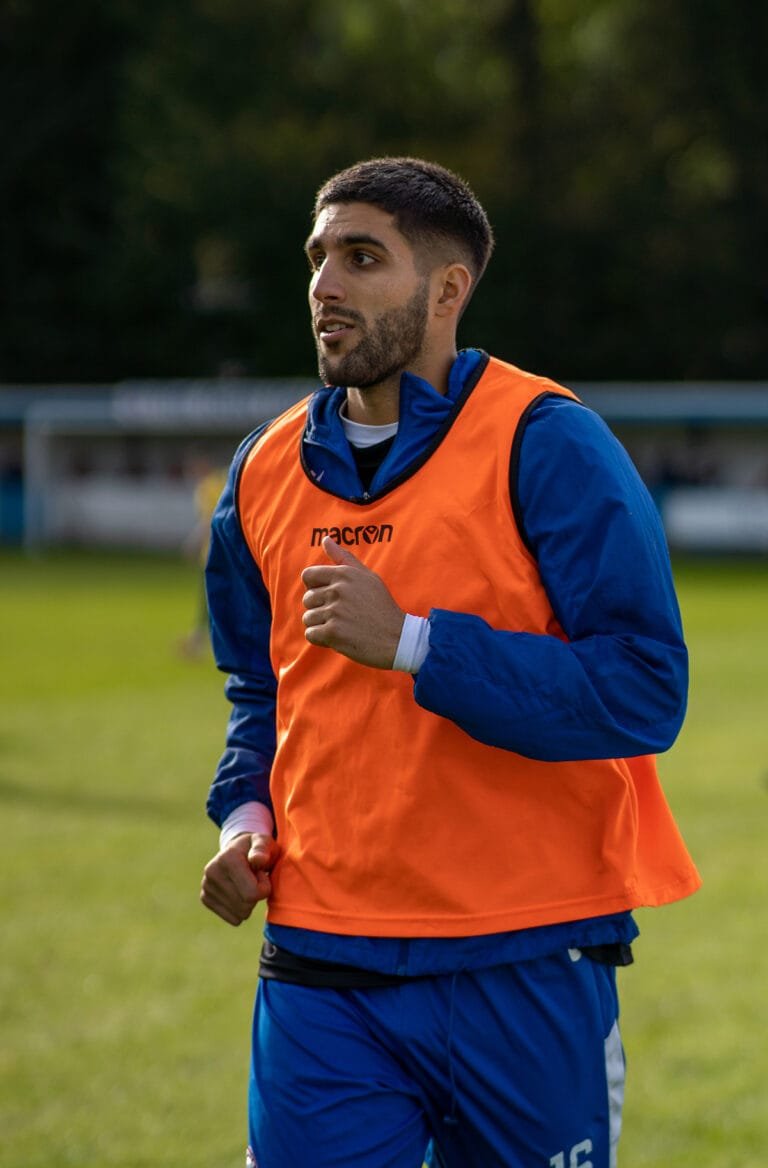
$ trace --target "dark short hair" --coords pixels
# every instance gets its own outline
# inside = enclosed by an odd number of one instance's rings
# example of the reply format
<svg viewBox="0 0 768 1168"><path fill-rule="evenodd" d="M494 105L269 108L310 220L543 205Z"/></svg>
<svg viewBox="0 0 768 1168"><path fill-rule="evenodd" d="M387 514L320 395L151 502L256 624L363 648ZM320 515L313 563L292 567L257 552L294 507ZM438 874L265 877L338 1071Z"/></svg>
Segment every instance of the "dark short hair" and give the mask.
<svg viewBox="0 0 768 1168"><path fill-rule="evenodd" d="M414 249L429 253L435 251L449 252L455 248L469 268L475 285L483 273L494 246L493 233L485 211L466 182L454 173L438 164L411 157L383 157L360 162L340 172L325 182L318 191L314 207L315 219L326 206L338 203L362 202L375 205L394 217L397 228Z"/></svg>

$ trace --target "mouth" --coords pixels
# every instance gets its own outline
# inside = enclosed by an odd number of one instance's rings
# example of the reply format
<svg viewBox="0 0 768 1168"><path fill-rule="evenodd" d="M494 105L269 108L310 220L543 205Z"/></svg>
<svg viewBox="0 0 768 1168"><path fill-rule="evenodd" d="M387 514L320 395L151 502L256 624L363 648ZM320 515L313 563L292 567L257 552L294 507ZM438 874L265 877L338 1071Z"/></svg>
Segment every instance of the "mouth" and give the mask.
<svg viewBox="0 0 768 1168"><path fill-rule="evenodd" d="M322 343L327 344L337 343L353 331L355 326L349 321L329 317L318 319L315 326L318 337Z"/></svg>

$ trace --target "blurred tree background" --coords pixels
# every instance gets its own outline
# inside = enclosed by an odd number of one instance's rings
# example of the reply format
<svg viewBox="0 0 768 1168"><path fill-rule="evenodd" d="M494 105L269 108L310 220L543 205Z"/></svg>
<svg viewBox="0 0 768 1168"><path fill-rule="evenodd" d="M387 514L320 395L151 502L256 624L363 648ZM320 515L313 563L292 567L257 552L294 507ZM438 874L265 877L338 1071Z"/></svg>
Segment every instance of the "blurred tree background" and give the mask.
<svg viewBox="0 0 768 1168"><path fill-rule="evenodd" d="M126 377L313 374L315 365L303 290L307 272L302 252L314 190L329 173L366 156L408 153L435 159L463 174L485 203L498 236L498 251L463 325L462 341L559 378L763 378L768 364L768 165L767 6L740 0L353 0L331 6L306 0L96 0L4 0L0 13L0 382L111 381Z"/></svg>

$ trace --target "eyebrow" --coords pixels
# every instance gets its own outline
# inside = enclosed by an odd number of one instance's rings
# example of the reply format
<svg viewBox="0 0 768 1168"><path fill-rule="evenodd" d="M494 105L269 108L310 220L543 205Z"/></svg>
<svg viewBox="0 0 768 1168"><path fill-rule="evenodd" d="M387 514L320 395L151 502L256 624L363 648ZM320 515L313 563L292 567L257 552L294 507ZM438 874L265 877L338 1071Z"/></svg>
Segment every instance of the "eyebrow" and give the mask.
<svg viewBox="0 0 768 1168"><path fill-rule="evenodd" d="M384 242L377 237L366 233L350 233L339 237L334 241L341 247L347 247L365 245L372 245L389 254L390 250ZM322 236L311 236L305 243L304 249L306 253L323 248Z"/></svg>

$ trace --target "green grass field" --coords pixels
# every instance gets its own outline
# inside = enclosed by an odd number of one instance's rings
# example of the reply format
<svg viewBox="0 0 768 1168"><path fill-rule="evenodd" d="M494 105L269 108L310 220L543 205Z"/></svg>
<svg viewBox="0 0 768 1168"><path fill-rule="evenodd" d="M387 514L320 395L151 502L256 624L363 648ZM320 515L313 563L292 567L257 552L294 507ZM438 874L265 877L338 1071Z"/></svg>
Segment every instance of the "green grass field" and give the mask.
<svg viewBox="0 0 768 1168"><path fill-rule="evenodd" d="M197 900L200 873L217 839L202 810L208 782L221 746L226 715L221 679L209 660L190 662L177 656L174 645L193 620L197 583L193 568L183 563L142 557L62 555L33 559L0 553L0 806L2 810L2 960L0 964L0 1168L242 1168L249 1023L259 943L258 923L233 931L202 910ZM705 879L704 890L681 905L641 913L635 966L620 973L629 1074L621 1168L763 1168L768 1160L768 1071L765 824L768 807L768 567L764 564L685 564L676 569L693 664L691 710L679 743L660 763L667 793Z"/></svg>

